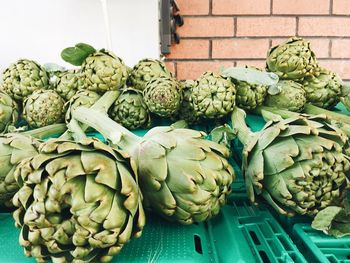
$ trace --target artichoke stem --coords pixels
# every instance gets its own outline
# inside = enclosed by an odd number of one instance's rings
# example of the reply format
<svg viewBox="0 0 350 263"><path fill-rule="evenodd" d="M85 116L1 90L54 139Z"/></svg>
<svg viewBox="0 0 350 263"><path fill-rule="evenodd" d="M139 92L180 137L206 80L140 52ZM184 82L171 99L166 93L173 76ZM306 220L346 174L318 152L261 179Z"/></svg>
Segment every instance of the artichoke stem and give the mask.
<svg viewBox="0 0 350 263"><path fill-rule="evenodd" d="M86 137L86 135L84 131L77 121L73 118L69 123L68 125L67 123L67 128L68 128L71 133L72 131L72 136L75 141L79 141Z"/></svg>
<svg viewBox="0 0 350 263"><path fill-rule="evenodd" d="M117 123L111 119L104 113L98 111L94 109L83 107L78 107L73 113L73 118L82 123L88 126L93 128L100 133L114 145L119 147L124 150L128 151L129 153L133 153L135 148L137 148L140 142L141 138L137 136L121 125Z"/></svg>
<svg viewBox="0 0 350 263"><path fill-rule="evenodd" d="M23 132L20 134L31 136L38 139L44 139L56 134L61 134L67 130L66 125L63 123L59 123L61 124L54 124L50 125L40 128L34 129L29 131Z"/></svg>
<svg viewBox="0 0 350 263"><path fill-rule="evenodd" d="M326 115L327 119L337 121L343 123L349 124L350 126L350 117L345 115L327 110L310 104L306 104L304 109L304 113L306 113L312 115L322 114Z"/></svg>
<svg viewBox="0 0 350 263"><path fill-rule="evenodd" d="M236 106L232 113L231 118L232 126L237 132L238 137L242 144L247 144L252 136L254 136L254 134L247 125L245 121L246 114L245 111L237 107Z"/></svg>

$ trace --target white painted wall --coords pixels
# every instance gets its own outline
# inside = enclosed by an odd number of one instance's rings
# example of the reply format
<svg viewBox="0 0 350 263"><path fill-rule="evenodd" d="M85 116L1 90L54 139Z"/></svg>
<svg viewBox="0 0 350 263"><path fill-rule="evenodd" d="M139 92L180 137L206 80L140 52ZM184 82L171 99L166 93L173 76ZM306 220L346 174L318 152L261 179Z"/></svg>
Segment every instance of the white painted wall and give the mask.
<svg viewBox="0 0 350 263"><path fill-rule="evenodd" d="M99 49L107 46L107 38L102 9L100 0L0 0L0 68L1 72L11 63L20 58L29 58L42 63L52 62L70 67L61 60L60 53L62 49L80 42L88 43ZM139 59L146 57L158 58L160 56L159 47L158 8L158 0L108 0L108 5L113 51L119 56L130 66L134 65Z"/></svg>

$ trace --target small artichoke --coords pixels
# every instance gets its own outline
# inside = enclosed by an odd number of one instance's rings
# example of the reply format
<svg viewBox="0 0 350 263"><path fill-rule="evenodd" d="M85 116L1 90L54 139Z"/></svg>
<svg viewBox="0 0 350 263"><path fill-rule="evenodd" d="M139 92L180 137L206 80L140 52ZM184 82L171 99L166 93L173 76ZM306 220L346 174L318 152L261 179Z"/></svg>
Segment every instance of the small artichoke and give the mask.
<svg viewBox="0 0 350 263"><path fill-rule="evenodd" d="M16 102L7 94L3 92L0 91L0 133L5 132L6 132L9 125L15 125L18 119L19 112L18 111L18 106Z"/></svg>
<svg viewBox="0 0 350 263"><path fill-rule="evenodd" d="M28 124L31 128L38 128L46 126L51 124L63 122L64 118L65 110L64 106L65 102L55 91L51 90L37 90L26 99L24 100L23 105L23 118Z"/></svg>
<svg viewBox="0 0 350 263"><path fill-rule="evenodd" d="M295 112L299 112L302 111L306 102L306 94L304 90L302 85L294 81L290 80L281 80L274 86L270 86L265 101L265 105Z"/></svg>
<svg viewBox="0 0 350 263"><path fill-rule="evenodd" d="M35 257L38 262L44 262L50 259L54 262L109 262L131 238L140 236L145 223L145 217L141 202L141 195L130 164L130 159L126 154L112 149L98 140L89 138L77 143L65 141L51 140L39 146L39 154L20 163L15 172L15 178L20 187L13 199L14 205L18 208L13 214L17 227L21 228L19 243L23 246L26 255Z"/></svg>
<svg viewBox="0 0 350 263"><path fill-rule="evenodd" d="M72 112L77 108L81 106L87 107L91 107L93 105L99 100L101 96L95 92L94 91L86 90L79 90L66 104L65 106L67 110L65 116L65 121L68 125L72 117Z"/></svg>
<svg viewBox="0 0 350 263"><path fill-rule="evenodd" d="M262 131L253 134L244 122L245 113L239 109L235 109L232 118L233 127L238 131L238 137L245 146L243 153L243 172L246 182L248 194L251 201L255 203L255 194L262 197L280 213L292 215L296 213L305 215L314 216L321 210L330 205L340 203L343 199L349 185L350 165L348 137L339 129L328 124L325 115L312 116L296 114L297 116L288 118L284 120L278 119L267 123Z"/></svg>
<svg viewBox="0 0 350 263"><path fill-rule="evenodd" d="M84 87L84 84L81 77L80 72L81 71L75 70L69 70L65 71L56 73L53 77L50 78L50 82L53 84L53 88L61 97L67 101L71 99L76 93L78 90Z"/></svg>
<svg viewBox="0 0 350 263"><path fill-rule="evenodd" d="M348 111L350 111L350 85L343 85L342 88L342 90L340 99L343 105L345 106Z"/></svg>
<svg viewBox="0 0 350 263"><path fill-rule="evenodd" d="M103 134L105 138L109 139L112 146L126 151L135 159L139 177L140 187L147 205L155 211L169 220L179 222L183 224L189 224L206 220L217 214L231 191L231 184L235 177L233 169L227 160L230 151L225 147L212 141L205 140L206 133L188 129L178 129L171 127L156 127L152 129L142 138L135 135L100 112L86 108L79 108L72 114L75 119L94 128Z"/></svg>
<svg viewBox="0 0 350 263"><path fill-rule="evenodd" d="M103 93L112 90L116 90L125 85L128 75L128 68L121 59L110 52L105 50L101 50L89 55L84 61L81 67L81 76L84 83L86 89L94 91L98 93Z"/></svg>
<svg viewBox="0 0 350 263"><path fill-rule="evenodd" d="M317 61L314 53L310 47L310 43L301 38L297 37L292 37L283 43L272 48L268 51L267 58L267 66L268 70L277 74L280 79L301 80L305 77L313 75L317 75L319 70Z"/></svg>
<svg viewBox="0 0 350 263"><path fill-rule="evenodd" d="M15 100L21 101L31 94L35 91L41 89L47 89L49 85L49 78L48 74L45 69L34 61L25 59L22 59L11 65L3 72L3 78L2 89Z"/></svg>
<svg viewBox="0 0 350 263"><path fill-rule="evenodd" d="M167 77L160 77L151 80L146 86L143 92L144 96L144 100L150 112L154 113L162 117L169 117L175 114L178 110L180 106L182 99L182 85L176 79Z"/></svg>
<svg viewBox="0 0 350 263"><path fill-rule="evenodd" d="M135 88L140 90L144 90L146 86L147 83L154 78L165 77L171 78L171 74L167 69L165 65L162 61L153 59L142 59L135 65L130 73L129 80L130 80L130 84Z"/></svg>
<svg viewBox="0 0 350 263"><path fill-rule="evenodd" d="M125 88L122 92L118 98L112 106L109 112L110 117L128 129L146 128L150 126L151 122L150 114L146 105L143 99L143 96L141 91L131 88Z"/></svg>
<svg viewBox="0 0 350 263"><path fill-rule="evenodd" d="M306 98L308 102L314 105L322 108L329 109L335 106L340 100L342 85L343 85L342 80L337 74L326 69L322 68L318 76L312 76L305 78L302 84L306 93Z"/></svg>
<svg viewBox="0 0 350 263"><path fill-rule="evenodd" d="M191 102L195 112L199 118L203 118L212 119L220 118L225 116L233 110L235 106L235 101L236 91L235 86L229 79L219 75L212 72L205 72L197 81L193 88L192 87Z"/></svg>

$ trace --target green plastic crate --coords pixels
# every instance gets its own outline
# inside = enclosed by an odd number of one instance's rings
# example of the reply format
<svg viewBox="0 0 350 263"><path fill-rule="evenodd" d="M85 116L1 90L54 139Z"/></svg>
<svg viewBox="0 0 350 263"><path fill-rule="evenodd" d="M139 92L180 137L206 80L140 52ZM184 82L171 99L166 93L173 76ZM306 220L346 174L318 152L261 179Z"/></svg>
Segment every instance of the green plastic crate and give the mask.
<svg viewBox="0 0 350 263"><path fill-rule="evenodd" d="M296 224L293 228L294 238L295 242L303 253L306 259L310 262L335 263L350 263L350 237L337 238L331 237L326 235L320 231L315 230L311 228L310 224Z"/></svg>

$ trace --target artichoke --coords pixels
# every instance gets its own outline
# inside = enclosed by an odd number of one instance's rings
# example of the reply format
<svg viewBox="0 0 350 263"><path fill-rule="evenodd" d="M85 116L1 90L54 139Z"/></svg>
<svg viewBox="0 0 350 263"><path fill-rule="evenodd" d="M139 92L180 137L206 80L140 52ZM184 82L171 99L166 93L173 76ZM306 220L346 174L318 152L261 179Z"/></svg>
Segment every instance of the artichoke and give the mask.
<svg viewBox="0 0 350 263"><path fill-rule="evenodd" d="M190 100L197 117L202 118L214 119L223 117L232 111L235 106L235 98L236 92L235 85L227 78L216 74L212 72L206 72L197 80L197 84L193 86Z"/></svg>
<svg viewBox="0 0 350 263"><path fill-rule="evenodd" d="M298 83L291 80L280 80L277 85L271 86L269 87L267 95L265 101L265 105L295 112L299 112L302 111L306 102L306 94L304 90L302 85Z"/></svg>
<svg viewBox="0 0 350 263"><path fill-rule="evenodd" d="M77 107L82 106L86 107L90 107L96 103L97 101L101 96L95 92L94 91L84 90L79 90L66 104L65 106L67 110L66 114L65 115L65 123L69 123L71 119L72 113Z"/></svg>
<svg viewBox="0 0 350 263"><path fill-rule="evenodd" d="M81 76L84 83L86 89L94 91L98 93L103 93L112 90L116 90L125 85L128 75L128 68L121 59L110 52L103 49L99 51L89 55L84 61L81 67Z"/></svg>
<svg viewBox="0 0 350 263"><path fill-rule="evenodd" d="M325 115L312 116L296 114L296 116L284 120L280 119L268 122L262 131L253 134L244 122L245 112L239 109L235 109L232 115L232 125L238 132L238 137L245 146L243 152L243 172L246 182L248 195L251 201L255 201L254 190L257 195L261 196L281 214L292 214L296 213L314 216L321 210L330 205L339 203L343 200L349 181L350 171L349 146L347 137L341 130L328 124Z"/></svg>
<svg viewBox="0 0 350 263"><path fill-rule="evenodd" d="M5 132L6 132L9 125L15 125L18 119L18 106L16 102L8 95L5 93L0 91L0 133Z"/></svg>
<svg viewBox="0 0 350 263"><path fill-rule="evenodd" d="M340 101L341 99L342 104L345 106L348 111L350 111L350 85L343 85L342 87Z"/></svg>
<svg viewBox="0 0 350 263"><path fill-rule="evenodd" d="M51 90L39 90L31 94L28 98L24 100L23 105L23 118L28 124L31 128L38 128L46 126L51 124L63 122L64 118L65 110L64 106L65 102L55 91Z"/></svg>
<svg viewBox="0 0 350 263"><path fill-rule="evenodd" d="M268 51L267 58L267 66L268 70L277 74L280 79L301 80L305 77L314 75L318 75L319 70L317 61L314 53L310 47L310 43L301 38L297 37L292 37L283 43L272 48Z"/></svg>
<svg viewBox="0 0 350 263"><path fill-rule="evenodd" d="M150 59L142 59L135 65L130 73L129 80L130 80L130 84L135 88L140 90L144 90L146 86L147 83L154 78L164 77L168 77L169 79L172 75L171 74L167 69L165 65L162 61L158 60Z"/></svg>
<svg viewBox="0 0 350 263"><path fill-rule="evenodd" d="M143 127L146 128L150 126L151 122L150 114L146 105L143 99L143 96L141 91L131 88L125 88L122 92L118 98L112 106L109 112L110 117L128 129L135 129Z"/></svg>
<svg viewBox="0 0 350 263"><path fill-rule="evenodd" d="M44 89L48 88L49 84L49 78L47 73L45 69L34 61L25 59L22 59L11 65L3 72L3 80L2 89L15 100L21 101L31 94L35 91L40 89Z"/></svg>
<svg viewBox="0 0 350 263"><path fill-rule="evenodd" d="M307 102L322 108L329 109L335 106L340 100L342 89L342 84L343 86L342 80L337 74L326 69L322 68L318 76L312 76L305 78L302 84L306 92L306 96Z"/></svg>
<svg viewBox="0 0 350 263"><path fill-rule="evenodd" d="M160 78L153 79L147 84L143 92L144 96L144 100L150 112L154 113L162 117L169 117L175 114L178 110L180 106L182 99L182 87L180 83L176 79L167 77L158 77Z"/></svg>
<svg viewBox="0 0 350 263"><path fill-rule="evenodd" d="M78 90L84 87L84 84L80 75L80 71L76 70L69 70L65 71L56 73L53 77L50 78L50 82L53 84L53 88L61 97L67 101L71 99L76 93Z"/></svg>
<svg viewBox="0 0 350 263"><path fill-rule="evenodd" d="M110 119L104 114L94 110L85 108L79 108L72 114L75 119L94 128L110 141L112 146L127 151L136 161L139 177L140 187L147 205L155 211L169 220L187 224L204 221L217 214L231 190L231 184L235 176L233 169L227 160L229 153L227 148L219 144L204 139L206 135L202 132L188 129L178 129L171 127L156 127L152 129L142 138L135 135L122 126Z"/></svg>
<svg viewBox="0 0 350 263"><path fill-rule="evenodd" d="M125 243L132 237L140 237L145 221L145 217L141 202L141 196L131 168L129 156L119 151L114 150L96 139L86 139L78 143L66 141L52 140L42 144L39 148L39 154L31 158L27 158L18 165L14 175L20 188L13 199L13 203L18 208L13 214L17 227L21 228L19 240L24 249L26 255L35 257L38 262L44 262L50 259L54 262L109 262L122 248Z"/></svg>

